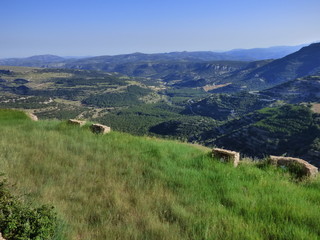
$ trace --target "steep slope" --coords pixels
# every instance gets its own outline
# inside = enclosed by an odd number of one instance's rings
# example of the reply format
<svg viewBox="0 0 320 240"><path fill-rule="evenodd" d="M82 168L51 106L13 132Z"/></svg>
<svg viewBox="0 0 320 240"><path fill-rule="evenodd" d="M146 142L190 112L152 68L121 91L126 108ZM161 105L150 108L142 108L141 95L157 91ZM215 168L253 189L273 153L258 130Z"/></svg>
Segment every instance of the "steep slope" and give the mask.
<svg viewBox="0 0 320 240"><path fill-rule="evenodd" d="M318 190L320 182L318 178L306 182L296 183L280 169L259 165L244 163L237 168L212 159L207 149L201 149L181 143L132 136L116 132L102 136L92 134L87 127L81 128L73 127L57 121L32 122L6 111L0 110L0 160L1 170L6 172L10 182L15 183L16 189L25 194L30 200L54 205L66 224L67 239L152 239L156 240L165 239L222 239L247 240L262 239L307 239L316 240L320 233L319 207L320 195Z"/></svg>
<svg viewBox="0 0 320 240"><path fill-rule="evenodd" d="M294 80L294 79L311 75L320 75L320 43L315 43L308 46L304 47L298 51L282 58L271 61L252 62L255 64L248 64L247 66L232 73L219 80L216 84L220 84L233 83L212 92L218 92L222 93L231 92L235 92L245 90L249 91L252 90L264 90L289 81Z"/></svg>
<svg viewBox="0 0 320 240"><path fill-rule="evenodd" d="M246 82L246 84L253 85L253 86L260 85L260 88L265 88L269 86L273 86L301 77L309 75L315 75L320 72L320 43L315 43L305 47L300 50L283 58L276 60L249 73L245 79L242 80Z"/></svg>

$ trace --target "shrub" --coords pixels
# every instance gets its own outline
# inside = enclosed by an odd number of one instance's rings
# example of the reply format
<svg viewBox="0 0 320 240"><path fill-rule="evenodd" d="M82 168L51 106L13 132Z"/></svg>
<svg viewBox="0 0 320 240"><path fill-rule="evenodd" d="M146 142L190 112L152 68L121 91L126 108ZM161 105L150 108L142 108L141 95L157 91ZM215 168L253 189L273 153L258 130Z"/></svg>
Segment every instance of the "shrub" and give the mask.
<svg viewBox="0 0 320 240"><path fill-rule="evenodd" d="M287 166L288 171L297 179L302 179L306 176L306 172L304 168L303 169L303 165L297 162L294 162L292 163Z"/></svg>
<svg viewBox="0 0 320 240"><path fill-rule="evenodd" d="M56 214L53 210L53 207L44 205L37 208L33 208L25 204L16 197L11 194L9 190L7 185L6 180L0 180L0 228L4 238L7 240L40 240L53 239L56 230L58 226L58 223Z"/></svg>

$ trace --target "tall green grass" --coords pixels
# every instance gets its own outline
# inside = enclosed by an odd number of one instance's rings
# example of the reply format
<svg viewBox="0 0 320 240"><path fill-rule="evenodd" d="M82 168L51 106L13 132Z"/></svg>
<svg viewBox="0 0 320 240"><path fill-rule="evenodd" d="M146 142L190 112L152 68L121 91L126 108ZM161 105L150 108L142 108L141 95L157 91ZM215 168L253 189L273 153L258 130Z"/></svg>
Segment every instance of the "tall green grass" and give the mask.
<svg viewBox="0 0 320 240"><path fill-rule="evenodd" d="M21 194L26 194L26 198L37 203L54 205L60 216L67 224L67 239L84 239L88 240L107 239L258 239L320 239L320 178L298 183L291 180L290 176L270 167L259 168L257 164L243 163L237 168L212 159L208 151L177 142L133 136L113 131L105 136L92 134L86 127L79 128L56 121L46 121L34 122L24 119L24 115L0 110L0 161L1 171L6 173L9 180L17 185L15 191Z"/></svg>

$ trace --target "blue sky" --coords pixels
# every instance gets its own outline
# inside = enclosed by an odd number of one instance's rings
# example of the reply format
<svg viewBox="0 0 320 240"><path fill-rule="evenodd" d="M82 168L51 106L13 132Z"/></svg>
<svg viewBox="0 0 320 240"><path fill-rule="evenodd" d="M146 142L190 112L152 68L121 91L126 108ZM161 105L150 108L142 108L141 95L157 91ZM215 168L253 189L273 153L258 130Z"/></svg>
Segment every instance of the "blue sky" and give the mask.
<svg viewBox="0 0 320 240"><path fill-rule="evenodd" d="M237 48L249 48L299 44L320 41L320 0L165 0L23 0L2 0L0 4L1 8L0 21L0 58L11 57L22 57L41 54L54 54L62 56L82 56L111 55L124 53L141 52L149 53L179 51L219 51Z"/></svg>

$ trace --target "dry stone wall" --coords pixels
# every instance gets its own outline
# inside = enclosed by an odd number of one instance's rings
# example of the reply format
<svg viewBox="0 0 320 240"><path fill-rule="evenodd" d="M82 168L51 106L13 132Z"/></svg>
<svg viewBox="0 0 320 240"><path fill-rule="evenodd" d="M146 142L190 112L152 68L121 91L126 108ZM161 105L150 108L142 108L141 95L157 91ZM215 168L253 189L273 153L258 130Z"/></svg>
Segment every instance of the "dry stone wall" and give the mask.
<svg viewBox="0 0 320 240"><path fill-rule="evenodd" d="M275 165L279 166L283 166L287 167L291 165L292 164L297 164L301 166L302 170L304 175L309 176L315 176L318 172L318 168L312 165L306 161L298 158L287 157L277 156L270 156L270 162Z"/></svg>
<svg viewBox="0 0 320 240"><path fill-rule="evenodd" d="M107 126L100 124L92 124L91 127L90 126L92 132L94 133L101 134L105 134L110 132L111 130L111 128Z"/></svg>
<svg viewBox="0 0 320 240"><path fill-rule="evenodd" d="M68 124L76 125L81 126L85 125L86 121L82 121L74 119L69 119L68 122Z"/></svg>
<svg viewBox="0 0 320 240"><path fill-rule="evenodd" d="M238 163L239 165L240 158L240 154L237 152L232 151L224 149L218 148L214 148L212 151L212 153L213 157L218 158L220 161L224 161L233 163L234 167L237 167Z"/></svg>

